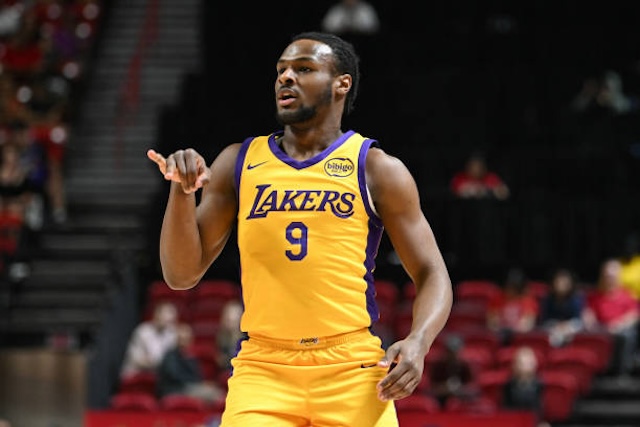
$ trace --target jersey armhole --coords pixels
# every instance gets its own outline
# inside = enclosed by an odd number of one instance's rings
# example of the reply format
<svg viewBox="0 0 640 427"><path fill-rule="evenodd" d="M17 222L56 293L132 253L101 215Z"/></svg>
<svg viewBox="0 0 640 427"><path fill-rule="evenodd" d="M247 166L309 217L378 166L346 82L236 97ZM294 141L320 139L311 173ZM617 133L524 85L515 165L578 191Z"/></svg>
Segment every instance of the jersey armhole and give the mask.
<svg viewBox="0 0 640 427"><path fill-rule="evenodd" d="M375 208L366 180L366 160L369 149L373 147L380 148L380 144L377 140L369 139L365 139L361 146L358 161L358 178L360 191L365 209L369 217L374 224L382 229L382 222Z"/></svg>
<svg viewBox="0 0 640 427"><path fill-rule="evenodd" d="M241 177L247 152L251 143L255 138L250 136L243 141L238 153L235 166L234 177L235 186L236 194L239 194Z"/></svg>

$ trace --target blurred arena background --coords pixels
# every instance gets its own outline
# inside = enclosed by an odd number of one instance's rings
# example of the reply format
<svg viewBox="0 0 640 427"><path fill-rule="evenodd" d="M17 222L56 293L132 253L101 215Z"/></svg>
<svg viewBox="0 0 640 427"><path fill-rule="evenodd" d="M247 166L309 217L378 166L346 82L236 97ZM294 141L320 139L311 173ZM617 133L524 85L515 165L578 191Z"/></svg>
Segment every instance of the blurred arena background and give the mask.
<svg viewBox="0 0 640 427"><path fill-rule="evenodd" d="M168 187L144 153L151 147L164 154L191 146L211 159L227 144L276 129L272 92L276 59L292 34L318 28L332 1L227 2L199 0L0 0L0 144L5 147L29 145L30 184L14 210L3 192L0 233L0 417L15 427L117 425L112 419L100 424L85 423L86 413L113 410L113 398L121 389L119 373L132 330L151 314L155 286L162 281L157 247ZM580 1L451 1L400 3L371 0L382 23L377 34L351 37L362 57L362 86L356 108L346 125L380 141L382 148L404 161L416 178L425 211L447 261L454 286L467 281L488 281L502 285L508 270L517 266L546 293L552 272L560 266L573 270L584 293L594 289L603 260L640 254L640 9L637 2L613 1L589 6ZM633 426L640 417L640 370L623 381L600 369L584 389L550 415L554 426ZM452 193L450 183L472 153L480 151L511 190L508 199L461 199ZM394 288L385 327L398 332L410 284L388 241L382 240L375 277ZM612 75L625 110L577 109L576 100L589 83ZM233 238L204 280L239 282L237 249ZM206 408L187 417L194 426L221 408ZM213 340L214 327L201 333ZM3 150L2 176L9 150ZM429 419L427 406L417 409ZM420 426L422 414L410 421Z"/></svg>

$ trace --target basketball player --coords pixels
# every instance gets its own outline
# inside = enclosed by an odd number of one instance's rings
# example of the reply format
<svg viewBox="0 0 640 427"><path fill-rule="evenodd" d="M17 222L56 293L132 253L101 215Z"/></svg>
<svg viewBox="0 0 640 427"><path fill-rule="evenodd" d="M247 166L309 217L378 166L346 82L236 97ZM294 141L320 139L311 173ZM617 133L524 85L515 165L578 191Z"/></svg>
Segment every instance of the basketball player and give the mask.
<svg viewBox="0 0 640 427"><path fill-rule="evenodd" d="M209 167L194 149L179 150L167 157L149 149L148 156L172 184L160 236L160 259L165 280L173 290L194 287L219 255L237 221L244 311L240 326L247 336L233 362L222 427L252 426L286 427L305 426L391 427L399 425L393 401L411 395L422 377L425 355L448 318L452 302L451 281L428 222L422 213L416 183L403 163L377 147L377 141L341 127L341 118L353 108L360 78L358 60L352 45L333 35L313 32L295 35L276 63L275 98L277 117L284 129L264 136L252 137L223 149ZM373 281L375 258L382 233L385 229L408 274L417 287L411 333L385 350L369 328L378 318ZM199 204L193 194L201 188L202 192Z"/></svg>

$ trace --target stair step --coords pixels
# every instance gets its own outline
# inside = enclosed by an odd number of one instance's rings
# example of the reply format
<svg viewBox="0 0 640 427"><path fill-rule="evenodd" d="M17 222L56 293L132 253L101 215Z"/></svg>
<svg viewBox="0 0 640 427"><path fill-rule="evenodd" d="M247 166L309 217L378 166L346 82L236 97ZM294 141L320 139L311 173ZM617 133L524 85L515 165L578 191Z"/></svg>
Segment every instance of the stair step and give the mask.
<svg viewBox="0 0 640 427"><path fill-rule="evenodd" d="M99 210L113 212L146 213L148 202L152 194L149 190L149 196L138 193L126 193L120 192L93 194L82 191L70 192L68 195L68 204L79 210L90 210L95 211Z"/></svg>
<svg viewBox="0 0 640 427"><path fill-rule="evenodd" d="M106 291L116 287L112 278L101 278L69 274L65 277L50 275L40 275L32 273L25 281L20 284L20 288L35 290L44 290L46 289L58 291L63 290L85 290L89 289Z"/></svg>
<svg viewBox="0 0 640 427"><path fill-rule="evenodd" d="M62 258L74 258L79 259L108 257L112 252L123 250L139 250L144 248L145 243L143 238L139 234L119 235L82 235L66 234L61 232L56 234L52 233L47 233L40 237L39 244L39 253L44 254L49 254L57 259Z"/></svg>
<svg viewBox="0 0 640 427"><path fill-rule="evenodd" d="M100 325L104 314L102 310L91 308L86 309L72 308L64 307L66 308L16 308L11 311L9 322L9 326L12 332L36 332L57 331L61 329L93 329Z"/></svg>
<svg viewBox="0 0 640 427"><path fill-rule="evenodd" d="M108 294L101 290L76 290L72 291L66 290L61 290L55 291L44 289L46 290L30 290L19 294L13 297L12 304L16 304L25 309L30 308L50 308L54 307L75 308L102 308L108 305L110 301Z"/></svg>
<svg viewBox="0 0 640 427"><path fill-rule="evenodd" d="M640 418L640 399L626 399L608 400L584 399L575 403L572 419L583 421L603 423L622 423L637 422Z"/></svg>
<svg viewBox="0 0 640 427"><path fill-rule="evenodd" d="M590 398L603 399L616 399L628 397L640 399L640 378L636 377L619 378L614 376L598 377L593 381L590 393Z"/></svg>
<svg viewBox="0 0 640 427"><path fill-rule="evenodd" d="M69 215L73 218L69 225L71 232L84 233L93 233L99 231L109 233L116 233L127 232L134 233L144 229L146 225L144 220L140 216L126 213L116 214L92 213L75 210L75 206L70 206L69 211Z"/></svg>
<svg viewBox="0 0 640 427"><path fill-rule="evenodd" d="M102 282L111 278L113 272L110 261L106 260L56 260L36 259L30 262L31 274L28 280L46 282L60 281L68 283Z"/></svg>

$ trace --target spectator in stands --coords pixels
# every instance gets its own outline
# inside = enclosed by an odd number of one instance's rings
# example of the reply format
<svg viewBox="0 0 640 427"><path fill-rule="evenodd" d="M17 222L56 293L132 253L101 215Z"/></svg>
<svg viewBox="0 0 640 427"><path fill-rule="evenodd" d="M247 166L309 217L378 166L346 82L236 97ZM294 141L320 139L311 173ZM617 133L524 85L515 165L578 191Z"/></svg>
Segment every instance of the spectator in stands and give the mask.
<svg viewBox="0 0 640 427"><path fill-rule="evenodd" d="M190 324L182 323L177 326L177 343L165 353L156 371L159 397L162 398L171 395L188 395L202 400L207 404L211 404L223 398L223 392L214 384L204 380L198 359L192 351L193 339L193 332Z"/></svg>
<svg viewBox="0 0 640 427"><path fill-rule="evenodd" d="M13 123L19 121L27 123L30 117L29 111L25 105L18 100L18 92L16 85L15 77L9 73L0 73L0 126L7 128Z"/></svg>
<svg viewBox="0 0 640 427"><path fill-rule="evenodd" d="M640 315L638 302L633 296L630 291L622 286L621 277L621 264L618 259L612 258L604 261L601 266L597 286L588 296L587 305L593 320L589 323L592 328L602 329L612 334L616 340L615 352L611 367L611 372L623 376L628 376L634 368L638 342L637 338Z"/></svg>
<svg viewBox="0 0 640 427"><path fill-rule="evenodd" d="M24 249L25 225L25 213L31 197L31 188L28 181L28 172L20 160L20 153L15 144L9 142L1 146L0 173L0 269L9 266L10 278L20 280L24 277L14 277L13 271L23 271L28 266L22 263L20 249Z"/></svg>
<svg viewBox="0 0 640 427"><path fill-rule="evenodd" d="M333 5L328 8L322 18L320 25L323 30L327 32L336 34L348 40L358 48L360 52L360 60L364 68L370 67L380 70L386 66L386 62L381 60L378 52L379 46L378 41L381 26L379 14L374 6L366 0L338 0Z"/></svg>
<svg viewBox="0 0 640 427"><path fill-rule="evenodd" d="M0 54L0 63L3 67L5 72L8 72L21 79L27 79L35 76L42 71L45 63L44 58L44 52L42 48L37 24L28 10L22 17L20 28L8 38L6 45Z"/></svg>
<svg viewBox="0 0 640 427"><path fill-rule="evenodd" d="M504 200L508 198L510 194L510 190L504 181L495 172L488 170L488 168L485 156L481 152L476 152L471 154L466 161L464 170L455 174L451 181L451 190L456 197L467 199L473 198L477 199L490 198L494 198L500 200Z"/></svg>
<svg viewBox="0 0 640 427"><path fill-rule="evenodd" d="M504 409L533 411L536 415L537 420L537 427L549 427L549 423L543 420L543 395L544 385L538 373L538 363L536 355L532 348L524 346L518 348L513 358L510 377L503 388L502 403Z"/></svg>
<svg viewBox="0 0 640 427"><path fill-rule="evenodd" d="M47 167L46 152L40 143L34 138L32 130L26 122L22 121L14 121L10 127L10 133L11 143L15 145L18 149L20 154L20 161L27 174L27 178L30 190L29 203L26 208L25 217L27 223L31 229L38 230L42 227L46 194L47 183L49 174Z"/></svg>
<svg viewBox="0 0 640 427"><path fill-rule="evenodd" d="M4 215L9 215L24 220L24 216L31 192L31 186L28 179L29 171L21 160L21 153L19 147L10 142L1 146L0 171L0 212Z"/></svg>
<svg viewBox="0 0 640 427"><path fill-rule="evenodd" d="M16 33L20 27L22 15L24 11L24 5L18 2L12 4L9 2L4 2L0 7L0 37L5 37Z"/></svg>
<svg viewBox="0 0 640 427"><path fill-rule="evenodd" d="M501 292L489 301L487 316L487 326L498 334L503 344L509 343L513 334L518 333L523 333L531 331L536 327L539 311L539 305L537 299L527 291L528 280L524 272L519 268L513 267L508 272Z"/></svg>
<svg viewBox="0 0 640 427"><path fill-rule="evenodd" d="M36 140L42 147L45 153L47 174L46 183L46 192L51 209L52 217L55 223L63 223L67 220L66 207L66 201L63 177L63 164L65 143L67 138L67 125L65 121L65 115L67 104L67 100L57 95L48 88L48 84L52 79L41 78L34 81L30 88L31 96L26 103L30 116L29 124Z"/></svg>
<svg viewBox="0 0 640 427"><path fill-rule="evenodd" d="M224 370L228 370L232 368L231 361L236 354L239 348L240 342L244 337L240 328L240 323L243 311L243 307L240 301L236 300L229 300L222 309L220 320L220 328L216 336L216 342L218 353L218 366Z"/></svg>
<svg viewBox="0 0 640 427"><path fill-rule="evenodd" d="M573 99L571 105L572 112L583 114L602 114L619 115L626 114L640 110L640 98L626 94L623 89L623 83L621 75L613 70L609 69L604 72L602 76L596 77L591 76L585 79L580 90Z"/></svg>
<svg viewBox="0 0 640 427"><path fill-rule="evenodd" d="M176 306L170 302L161 302L155 308L151 319L140 323L133 332L129 341L124 360L121 372L121 377L124 377L142 372L156 372L157 367L168 350L176 345L177 337L176 328L178 317L178 312Z"/></svg>
<svg viewBox="0 0 640 427"><path fill-rule="evenodd" d="M551 287L550 292L546 295L542 301L540 315L540 325L549 332L550 342L555 347L561 346L571 341L573 335L583 329L583 318L585 307L585 303L583 295L577 289L576 280L572 271L565 269L558 269L553 274L550 281Z"/></svg>
<svg viewBox="0 0 640 427"><path fill-rule="evenodd" d="M621 279L622 285L630 291L636 300L640 301L640 242L637 234L632 234L627 237L625 244L625 249L623 254L620 258L621 266Z"/></svg>
<svg viewBox="0 0 640 427"><path fill-rule="evenodd" d="M429 367L429 374L430 387L432 392L439 402L442 408L444 408L449 398L453 397L466 398L472 398L477 394L478 390L473 386L474 382L474 373L469 362L461 357L461 352L464 346L464 342L463 338L456 334L451 334L446 337L445 344L445 351L443 356L433 362Z"/></svg>
<svg viewBox="0 0 640 427"><path fill-rule="evenodd" d="M341 0L329 8L326 12L321 22L322 30L328 32L343 36L358 35L372 35L378 33L380 29L380 21L377 11L373 5L364 0Z"/></svg>

